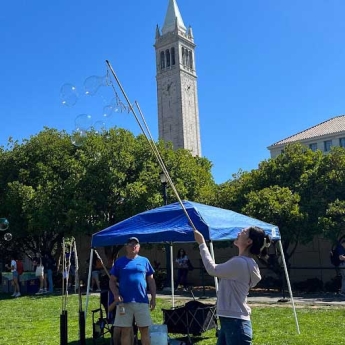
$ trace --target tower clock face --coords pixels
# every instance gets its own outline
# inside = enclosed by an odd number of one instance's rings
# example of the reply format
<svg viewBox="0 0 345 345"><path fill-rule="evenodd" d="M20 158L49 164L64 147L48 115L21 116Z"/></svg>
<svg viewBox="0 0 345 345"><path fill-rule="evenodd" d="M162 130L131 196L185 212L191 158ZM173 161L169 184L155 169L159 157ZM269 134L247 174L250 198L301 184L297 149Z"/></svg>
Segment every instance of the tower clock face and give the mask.
<svg viewBox="0 0 345 345"><path fill-rule="evenodd" d="M163 83L163 87L162 91L165 96L172 96L174 95L176 90L176 86L175 82L171 81L172 80L168 80Z"/></svg>

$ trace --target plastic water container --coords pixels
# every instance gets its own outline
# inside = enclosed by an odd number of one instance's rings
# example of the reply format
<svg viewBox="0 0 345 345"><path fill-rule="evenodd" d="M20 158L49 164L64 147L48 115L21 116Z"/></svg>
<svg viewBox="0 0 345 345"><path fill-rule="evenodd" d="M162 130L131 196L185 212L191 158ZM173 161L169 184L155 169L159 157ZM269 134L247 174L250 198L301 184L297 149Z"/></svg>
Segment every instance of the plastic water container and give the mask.
<svg viewBox="0 0 345 345"><path fill-rule="evenodd" d="M163 324L164 325L153 325L149 326L149 330L151 345L168 345L168 334L167 325Z"/></svg>

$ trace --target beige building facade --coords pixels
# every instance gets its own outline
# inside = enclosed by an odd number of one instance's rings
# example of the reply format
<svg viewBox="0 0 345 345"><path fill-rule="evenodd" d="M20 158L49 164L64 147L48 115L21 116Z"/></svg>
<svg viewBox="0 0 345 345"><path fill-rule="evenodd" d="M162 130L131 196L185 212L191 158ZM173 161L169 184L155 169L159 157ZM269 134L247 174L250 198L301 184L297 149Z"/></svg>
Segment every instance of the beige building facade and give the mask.
<svg viewBox="0 0 345 345"><path fill-rule="evenodd" d="M341 116L334 117L330 119L289 137L279 141L275 143L268 147L268 149L270 152L271 158L277 157L284 149L287 144L296 143L300 143L304 145L314 151L319 150L325 153L329 152L332 146L337 146L345 148L345 115L339 115Z"/></svg>

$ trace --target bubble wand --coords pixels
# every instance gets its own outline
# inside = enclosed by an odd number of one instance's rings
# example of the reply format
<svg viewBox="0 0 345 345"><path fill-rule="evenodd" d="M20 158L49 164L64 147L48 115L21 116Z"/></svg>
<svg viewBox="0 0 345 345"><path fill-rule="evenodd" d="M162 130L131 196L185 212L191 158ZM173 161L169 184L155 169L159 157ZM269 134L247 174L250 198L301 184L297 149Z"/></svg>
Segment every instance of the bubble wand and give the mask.
<svg viewBox="0 0 345 345"><path fill-rule="evenodd" d="M129 100L118 78L109 61L106 59L106 63L110 71L121 91L128 105L128 111L132 113L141 130L148 142L150 147L154 154L167 180L175 195L193 230L193 232L197 231L178 193L161 156L156 145L155 144L143 114L141 110L137 101L135 101L135 104L141 117L141 121L134 110L132 105ZM111 82L111 86L113 87L115 95L117 96L116 89L115 91L114 86Z"/></svg>

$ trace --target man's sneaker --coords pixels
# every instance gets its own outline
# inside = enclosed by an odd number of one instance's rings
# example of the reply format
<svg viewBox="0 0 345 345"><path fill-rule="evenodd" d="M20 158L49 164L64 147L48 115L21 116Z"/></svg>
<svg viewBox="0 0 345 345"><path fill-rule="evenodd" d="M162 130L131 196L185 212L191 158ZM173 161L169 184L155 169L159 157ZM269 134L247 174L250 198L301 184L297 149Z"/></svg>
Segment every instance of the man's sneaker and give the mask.
<svg viewBox="0 0 345 345"><path fill-rule="evenodd" d="M17 293L15 292L10 296L15 297Z"/></svg>
<svg viewBox="0 0 345 345"><path fill-rule="evenodd" d="M21 295L21 293L19 292L13 297L20 297Z"/></svg>
<svg viewBox="0 0 345 345"><path fill-rule="evenodd" d="M40 289L36 294L36 295L40 295L43 294L43 289Z"/></svg>
<svg viewBox="0 0 345 345"><path fill-rule="evenodd" d="M96 292L101 292L101 289L97 289Z"/></svg>
<svg viewBox="0 0 345 345"><path fill-rule="evenodd" d="M47 293L47 289L45 289L47 288L43 289L43 293L46 294Z"/></svg>

